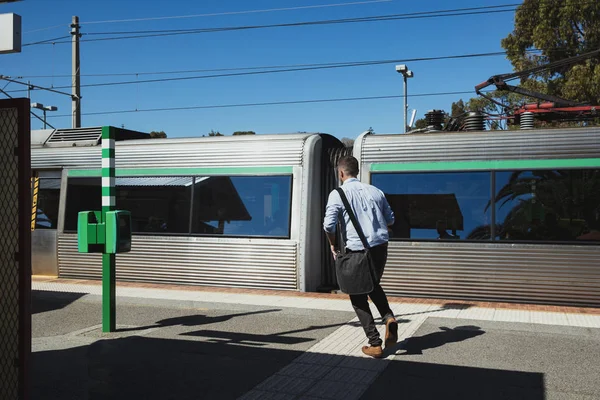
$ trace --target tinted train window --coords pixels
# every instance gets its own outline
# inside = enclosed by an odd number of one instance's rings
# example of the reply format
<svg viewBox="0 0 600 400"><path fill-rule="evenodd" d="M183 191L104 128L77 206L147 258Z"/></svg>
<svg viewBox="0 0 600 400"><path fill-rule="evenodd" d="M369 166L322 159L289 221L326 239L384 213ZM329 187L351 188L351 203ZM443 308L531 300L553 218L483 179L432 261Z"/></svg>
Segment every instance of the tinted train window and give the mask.
<svg viewBox="0 0 600 400"><path fill-rule="evenodd" d="M392 227L392 238L410 239L471 240L490 240L491 207L490 203L491 185L491 172L449 172L447 173L408 173L372 174L372 184L384 192L395 214L395 223Z"/></svg>
<svg viewBox="0 0 600 400"><path fill-rule="evenodd" d="M36 222L35 229L57 229L60 192L61 179L47 178L39 178L38 185L36 214Z"/></svg>
<svg viewBox="0 0 600 400"><path fill-rule="evenodd" d="M189 229L192 177L118 177L115 179L116 185L116 205L118 209L131 211L132 233L188 233Z"/></svg>
<svg viewBox="0 0 600 400"><path fill-rule="evenodd" d="M600 168L591 170L544 170L496 172L496 232L498 240L557 241L600 241Z"/></svg>
<svg viewBox="0 0 600 400"><path fill-rule="evenodd" d="M76 231L78 214L81 211L101 211L101 178L69 178L67 188L67 203L65 213L65 222L64 231Z"/></svg>
<svg viewBox="0 0 600 400"><path fill-rule="evenodd" d="M249 176L247 177L196 177L194 188L192 232L196 234L246 236L289 237L290 226L291 176Z"/></svg>

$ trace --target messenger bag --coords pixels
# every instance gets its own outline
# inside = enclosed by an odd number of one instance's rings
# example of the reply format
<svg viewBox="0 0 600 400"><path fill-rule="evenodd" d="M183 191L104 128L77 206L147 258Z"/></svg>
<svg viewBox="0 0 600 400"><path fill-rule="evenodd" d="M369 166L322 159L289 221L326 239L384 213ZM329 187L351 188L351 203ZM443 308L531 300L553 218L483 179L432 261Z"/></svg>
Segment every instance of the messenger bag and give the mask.
<svg viewBox="0 0 600 400"><path fill-rule="evenodd" d="M366 294L371 293L374 289L374 285L380 282L374 270L370 249L368 243L360 225L352 209L344 192L341 188L335 189L339 194L344 204L345 209L361 240L365 249L359 252L351 252L347 251L343 254L339 254L335 261L335 268L338 283L341 291L350 295Z"/></svg>

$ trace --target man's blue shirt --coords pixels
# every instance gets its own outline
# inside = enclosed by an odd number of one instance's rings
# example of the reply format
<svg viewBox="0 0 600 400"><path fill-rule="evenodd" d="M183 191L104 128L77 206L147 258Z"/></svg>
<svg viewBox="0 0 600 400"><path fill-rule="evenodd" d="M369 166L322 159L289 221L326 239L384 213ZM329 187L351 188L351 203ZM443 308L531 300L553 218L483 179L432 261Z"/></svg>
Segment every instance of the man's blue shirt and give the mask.
<svg viewBox="0 0 600 400"><path fill-rule="evenodd" d="M382 191L371 185L362 183L357 178L349 178L343 183L342 188L355 214L370 247L374 247L389 242L388 227L394 223L394 214ZM323 225L324 230L329 233L335 233L339 217L343 214L342 225L342 231L346 233L344 240L348 249L355 251L365 249L346 211L339 193L335 190L330 193L327 203Z"/></svg>

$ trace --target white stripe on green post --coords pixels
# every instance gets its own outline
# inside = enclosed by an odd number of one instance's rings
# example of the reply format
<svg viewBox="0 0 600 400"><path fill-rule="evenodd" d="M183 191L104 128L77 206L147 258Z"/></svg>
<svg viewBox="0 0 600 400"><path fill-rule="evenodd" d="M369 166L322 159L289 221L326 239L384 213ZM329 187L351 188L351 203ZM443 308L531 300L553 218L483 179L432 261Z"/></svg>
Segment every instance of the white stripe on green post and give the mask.
<svg viewBox="0 0 600 400"><path fill-rule="evenodd" d="M105 126L102 129L102 223L106 223L106 212L115 210L115 131L113 127ZM103 332L114 332L116 329L116 308L115 304L116 298L116 264L115 254L110 254L102 253L102 311L103 315L102 322L102 328Z"/></svg>

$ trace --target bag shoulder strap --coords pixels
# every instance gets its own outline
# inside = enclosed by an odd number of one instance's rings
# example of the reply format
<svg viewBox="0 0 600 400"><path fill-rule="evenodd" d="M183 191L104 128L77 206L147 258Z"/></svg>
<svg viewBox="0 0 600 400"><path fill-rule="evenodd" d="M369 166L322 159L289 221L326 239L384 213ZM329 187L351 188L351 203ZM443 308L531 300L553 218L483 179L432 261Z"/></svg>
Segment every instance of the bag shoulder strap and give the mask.
<svg viewBox="0 0 600 400"><path fill-rule="evenodd" d="M347 212L362 242L365 249L369 249L370 247L368 243L360 225L352 209L344 192L341 188L336 188L336 190L339 194L341 198Z"/></svg>

